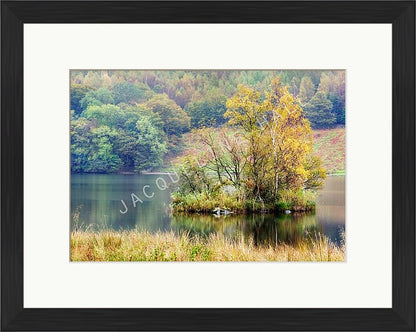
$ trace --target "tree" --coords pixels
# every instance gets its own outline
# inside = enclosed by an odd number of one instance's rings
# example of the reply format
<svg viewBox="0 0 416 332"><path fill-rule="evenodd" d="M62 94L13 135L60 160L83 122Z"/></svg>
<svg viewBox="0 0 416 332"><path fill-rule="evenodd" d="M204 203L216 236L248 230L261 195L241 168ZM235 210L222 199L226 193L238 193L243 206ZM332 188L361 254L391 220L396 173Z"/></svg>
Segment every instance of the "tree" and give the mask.
<svg viewBox="0 0 416 332"><path fill-rule="evenodd" d="M112 138L112 143L114 148L114 152L118 155L125 169L134 169L138 171L151 167L161 165L166 151L165 141L163 132L155 126L157 117L148 116L148 111L135 107L128 107L122 110L119 106L111 105L102 105L100 106L89 106L83 114L87 120L89 119L98 126L106 126L114 129L115 134Z"/></svg>
<svg viewBox="0 0 416 332"><path fill-rule="evenodd" d="M308 118L311 122L313 128L326 128L336 125L336 117L332 109L333 107L331 101L327 98L326 93L322 91L318 91L313 97L305 106L306 113Z"/></svg>
<svg viewBox="0 0 416 332"><path fill-rule="evenodd" d="M132 104L138 101L144 95L145 91L134 84L129 82L124 82L116 84L113 88L114 100L115 104L124 103L128 104Z"/></svg>
<svg viewBox="0 0 416 332"><path fill-rule="evenodd" d="M85 96L91 89L90 87L85 85L79 84L71 84L70 102L70 106L71 110L74 110L75 114L78 116L83 110L84 109L80 104L81 101Z"/></svg>
<svg viewBox="0 0 416 332"><path fill-rule="evenodd" d="M99 127L95 127L93 122L81 117L80 119L71 121L71 171L83 173L109 173L117 171L121 167L122 163L120 159L113 149L113 143L117 135L116 131L113 130L106 126Z"/></svg>
<svg viewBox="0 0 416 332"><path fill-rule="evenodd" d="M211 128L204 128L197 130L193 131L193 138L195 138L199 141L208 149L207 154L207 160L208 160L207 164L209 169L213 170L216 174L219 182L222 182L222 171L223 173L222 160L223 156L220 150L221 150L216 138L215 131ZM210 167L211 164L214 167Z"/></svg>
<svg viewBox="0 0 416 332"><path fill-rule="evenodd" d="M183 194L193 193L194 194L205 192L211 192L213 187L211 180L208 175L204 167L202 167L199 161L196 157L188 156L184 156L181 160L177 168L177 171L179 176L178 191Z"/></svg>
<svg viewBox="0 0 416 332"><path fill-rule="evenodd" d="M130 133L135 133L137 130L136 124L138 120L144 117L151 121L152 125L155 126L163 135L163 125L161 119L159 115L146 108L141 105L118 104L117 106L120 107L121 111L122 122L123 122L122 128Z"/></svg>
<svg viewBox="0 0 416 332"><path fill-rule="evenodd" d="M192 97L195 93L195 86L193 76L189 73L184 73L184 75L176 81L173 89L165 89L171 99L172 98L180 107L184 108L188 104Z"/></svg>
<svg viewBox="0 0 416 332"><path fill-rule="evenodd" d="M247 165L245 171L248 187L252 188L251 196L262 201L277 200L279 189L286 189L296 190L307 185L311 187L320 185L319 179L324 175L320 168L319 160L311 158L312 148L312 133L310 125L301 106L292 94L290 94L287 87L282 86L279 79L274 79L271 91L265 91L264 96L250 88L240 86L238 93L227 101L227 111L225 116L229 118L229 124L240 126L247 145ZM214 160L222 158L215 157Z"/></svg>
<svg viewBox="0 0 416 332"><path fill-rule="evenodd" d="M122 130L118 130L118 136L114 143L114 151L119 157L122 163L122 169L132 171L136 169L136 161L143 156L138 156L139 149L137 137L133 136L135 135Z"/></svg>
<svg viewBox="0 0 416 332"><path fill-rule="evenodd" d="M299 91L299 97L302 103L305 103L309 101L313 96L315 92L315 87L313 83L311 78L308 76L304 76L301 80Z"/></svg>
<svg viewBox="0 0 416 332"><path fill-rule="evenodd" d="M197 145L197 147L200 151L198 158L205 167L206 169L215 173L219 183L222 184L228 182L237 187L241 187L242 174L246 164L246 156L245 152L246 146L245 142L241 134L237 131L230 132L224 128L219 129L207 128L193 129L191 138Z"/></svg>
<svg viewBox="0 0 416 332"><path fill-rule="evenodd" d="M138 172L149 168L161 165L163 161L163 157L166 152L166 145L158 129L154 127L150 119L143 117L137 121L136 125L138 133L137 134L137 149L138 153L135 162L135 168Z"/></svg>
<svg viewBox="0 0 416 332"><path fill-rule="evenodd" d="M84 79L84 84L91 87L95 89L97 89L103 86L103 82L104 82L103 78L101 76L99 71L89 70L91 71L87 71L87 73Z"/></svg>
<svg viewBox="0 0 416 332"><path fill-rule="evenodd" d="M333 112L336 117L336 124L345 124L345 71L337 71L335 72L322 72L319 85L318 90L324 92L333 105Z"/></svg>
<svg viewBox="0 0 416 332"><path fill-rule="evenodd" d="M287 88L282 86L277 78L272 84L272 91L265 94L266 98L262 106L267 112L267 119L265 127L269 134L270 139L271 155L270 161L271 169L271 178L270 185L274 200L276 200L278 195L278 190L282 187L286 189L292 189L301 188L304 184L307 178L307 171L303 168L306 158L312 151L312 133L309 121L305 118L303 110L295 98L289 93Z"/></svg>
<svg viewBox="0 0 416 332"><path fill-rule="evenodd" d="M191 127L195 128L199 128L205 126L219 126L225 122L224 116L223 116L226 110L226 97L220 93L216 90L217 91L211 91L206 94L205 98L201 98L200 100L190 103L185 109L191 120Z"/></svg>
<svg viewBox="0 0 416 332"><path fill-rule="evenodd" d="M190 126L190 118L183 109L172 100L165 94L157 94L147 102L143 105L155 113L159 115L163 125L163 129L167 135L180 135L185 132L189 130Z"/></svg>
<svg viewBox="0 0 416 332"><path fill-rule="evenodd" d="M71 145L71 172L75 172L80 173L85 172L88 167L89 163L89 157L91 145L91 131L92 123L84 118L76 119L72 118L71 121L70 131Z"/></svg>
<svg viewBox="0 0 416 332"><path fill-rule="evenodd" d="M213 194L221 186L225 184L233 184L238 192L238 197L247 197L254 201L258 201L263 205L277 202L281 193L289 191L296 194L299 190L320 187L326 175L319 158L312 155L313 140L310 122L305 118L305 113L295 97L276 78L271 85L272 89L261 93L248 87L239 85L237 93L227 101L227 110L224 116L229 119L228 123L234 127L232 131L223 128L217 129L209 128L193 129L191 139L197 152L193 158L198 161L198 167L189 161L186 169L192 171L193 176L183 175L188 188L211 190ZM206 173L214 174L207 178ZM198 179L205 182L197 184Z"/></svg>
<svg viewBox="0 0 416 332"><path fill-rule="evenodd" d="M122 164L122 162L118 155L115 152L113 148L113 143L118 133L114 130L113 130L106 126L100 126L102 127L92 128L91 131L91 149L88 160L88 164L86 168L86 172L99 173L110 173L115 172L119 170Z"/></svg>
<svg viewBox="0 0 416 332"><path fill-rule="evenodd" d="M96 90L94 94L94 97L103 104L114 104L114 99L112 93L108 89L104 88L99 88L101 89Z"/></svg>
<svg viewBox="0 0 416 332"><path fill-rule="evenodd" d="M266 178L267 169L266 162L269 156L268 145L268 140L259 124L264 120L265 110L261 105L261 94L253 89L240 85L236 94L226 102L227 110L224 116L229 119L228 123L242 128L242 134L247 142L247 170L248 180L246 184L251 190L253 198L263 201L262 197Z"/></svg>
<svg viewBox="0 0 416 332"><path fill-rule="evenodd" d="M114 98L113 100L112 94L108 89L104 88L99 88L101 89L90 91L81 99L79 104L82 110L86 110L88 106L93 106L91 105L99 106L105 104L113 104L114 102Z"/></svg>
<svg viewBox="0 0 416 332"><path fill-rule="evenodd" d="M345 102L336 94L331 94L333 95L329 95L329 99L331 102L333 106L333 112L335 115L336 119L336 123L339 124L345 125Z"/></svg>
<svg viewBox="0 0 416 332"><path fill-rule="evenodd" d="M304 168L307 172L307 178L304 186L306 189L315 188L320 188L324 183L326 176L326 170L323 168L321 159L319 157L309 154L304 162Z"/></svg>
<svg viewBox="0 0 416 332"><path fill-rule="evenodd" d="M219 131L218 135L218 139L225 157L222 161L222 167L226 176L236 187L240 187L243 176L244 169L247 163L246 152L246 143L243 138L241 133L238 131L234 131L230 132L223 128Z"/></svg>
<svg viewBox="0 0 416 332"><path fill-rule="evenodd" d="M114 128L122 126L124 123L123 115L121 109L115 105L107 104L105 105L92 105L88 106L86 110L81 114L87 119L94 120L100 126L105 125L109 127L113 127Z"/></svg>

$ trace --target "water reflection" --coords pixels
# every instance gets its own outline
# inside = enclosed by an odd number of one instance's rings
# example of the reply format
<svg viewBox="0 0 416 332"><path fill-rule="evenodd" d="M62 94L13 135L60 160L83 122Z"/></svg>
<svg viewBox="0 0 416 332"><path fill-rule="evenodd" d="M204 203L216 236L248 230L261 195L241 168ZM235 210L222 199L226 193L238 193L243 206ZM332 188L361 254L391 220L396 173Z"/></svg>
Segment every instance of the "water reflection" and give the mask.
<svg viewBox="0 0 416 332"><path fill-rule="evenodd" d="M315 234L323 230L317 224L315 215L295 215L291 216L287 215L254 215L232 216L224 216L218 217L207 215L191 215L181 214L172 216L171 228L178 232L186 231L191 234L206 235L220 233L231 239L248 241L252 239L255 245L265 244L272 245L283 242L290 244L295 243L309 234Z"/></svg>
<svg viewBox="0 0 416 332"><path fill-rule="evenodd" d="M342 240L340 234L345 227L345 177L329 177L320 193L315 214L268 215L233 215L217 217L213 215L171 215L169 207L170 199L169 189L161 190L157 183L159 177L168 181L168 177L161 175L71 175L71 228L79 227L97 229L107 228L117 230L132 229L146 230L151 232L164 231L187 232L204 236L215 233L220 233L230 239L247 241L252 238L255 245L274 245L280 242L291 244L295 243L303 238L313 236L319 232L326 235L333 241L339 244ZM125 210L126 205L128 210L125 214L120 212ZM125 206L121 203L121 199L125 202Z"/></svg>

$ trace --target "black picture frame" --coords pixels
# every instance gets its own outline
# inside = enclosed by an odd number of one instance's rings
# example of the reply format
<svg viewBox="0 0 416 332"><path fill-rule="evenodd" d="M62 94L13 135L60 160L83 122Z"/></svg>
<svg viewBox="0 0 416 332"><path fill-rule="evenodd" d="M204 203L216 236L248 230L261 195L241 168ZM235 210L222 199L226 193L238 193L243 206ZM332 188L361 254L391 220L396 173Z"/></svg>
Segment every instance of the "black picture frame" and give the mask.
<svg viewBox="0 0 416 332"><path fill-rule="evenodd" d="M1 228L1 328L6 331L45 330L209 330L213 331L228 330L257 330L364 330L415 331L415 1L407 1L192 1L1 1ZM392 309L306 309L117 309L24 309L23 304L23 100L23 27L24 23L391 23L393 34L393 124L392 128L393 138L393 214Z"/></svg>

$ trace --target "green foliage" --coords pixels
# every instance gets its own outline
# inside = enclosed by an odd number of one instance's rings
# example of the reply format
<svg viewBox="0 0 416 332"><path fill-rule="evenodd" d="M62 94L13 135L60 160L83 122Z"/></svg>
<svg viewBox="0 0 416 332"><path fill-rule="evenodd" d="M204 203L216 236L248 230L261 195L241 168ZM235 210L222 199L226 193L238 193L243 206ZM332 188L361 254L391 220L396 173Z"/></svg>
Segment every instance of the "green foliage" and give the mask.
<svg viewBox="0 0 416 332"><path fill-rule="evenodd" d="M145 106L160 117L161 121L162 121L163 129L167 135L180 135L185 132L189 130L190 126L190 119L188 115L184 112L182 108L178 105L165 94L158 94L145 103Z"/></svg>
<svg viewBox="0 0 416 332"><path fill-rule="evenodd" d="M112 104L114 103L114 99L112 95L111 91L105 88L101 88L95 91L94 92L94 97L103 104Z"/></svg>
<svg viewBox="0 0 416 332"><path fill-rule="evenodd" d="M204 158L213 160L218 164L225 175L221 180L229 180L234 185L238 185L244 168L249 169L252 162L247 165L239 145L250 146L248 138L253 138L258 147L251 146L251 158L255 155L259 158L254 162L260 164L269 157L263 153L261 147L270 147L270 142L256 128L258 124L273 113L262 104L267 98L265 91L271 90L273 78L280 77L281 84L286 87L293 97L288 103L292 106L298 103L309 112L304 113L315 129L345 123L345 71L299 71L295 70L275 71L115 71L82 70L84 71L71 71L71 131L75 136L71 140L72 171L77 172L103 171L104 165L108 165L108 172L117 171L130 171L158 167L171 158L182 149L182 135L192 128L208 128L224 126L227 120L233 112L241 113L255 111L250 121L243 123L237 117L229 124L244 129L237 135L219 134L212 137L219 142L212 145L211 153L206 151ZM255 108L243 110L247 106L227 109L226 101L237 94L239 83L252 90L255 102L248 101ZM258 189L270 186L271 178L264 175L268 172L262 170L256 185ZM212 154L222 150L222 158L212 158ZM249 125L252 130L247 131L244 125ZM211 162L207 167L212 169L215 165ZM273 166L267 161L265 168ZM251 186L250 181L243 186ZM91 166L94 159L95 166ZM296 167L292 167L292 174Z"/></svg>
<svg viewBox="0 0 416 332"><path fill-rule="evenodd" d="M137 155L135 161L135 170L140 171L155 166L161 165L163 161L163 156L166 152L166 145L163 139L160 134L159 130L153 125L150 119L143 117L137 121L136 126L138 132L137 137Z"/></svg>
<svg viewBox="0 0 416 332"><path fill-rule="evenodd" d="M107 104L98 106L90 104L78 120L72 118L71 125L71 171L76 172L85 172L106 173L118 171L122 169L139 171L162 165L163 157L166 152L166 144L164 134L158 127L159 120L157 116L148 116L149 111L132 106L128 106L123 109L116 105Z"/></svg>
<svg viewBox="0 0 416 332"><path fill-rule="evenodd" d="M334 94L329 96L329 100L330 100L333 106L333 113L335 114L336 118L336 123L345 125L345 102L341 101L338 95Z"/></svg>
<svg viewBox="0 0 416 332"><path fill-rule="evenodd" d="M154 113L150 110L140 105L135 106L131 105L123 104L122 103L117 105L121 110L121 117L123 118L122 123L122 128L131 133L137 132L137 128L136 124L138 120L144 117L150 120L153 125L158 128L162 135L163 125L159 115Z"/></svg>
<svg viewBox="0 0 416 332"><path fill-rule="evenodd" d="M334 126L336 123L336 117L332 109L333 105L324 92L318 91L312 98L305 106L306 113L312 124L313 128L326 128Z"/></svg>
<svg viewBox="0 0 416 332"><path fill-rule="evenodd" d="M273 78L280 77L282 84L288 86L291 94L299 98L303 105L309 102L318 89L325 91L333 104L333 111L336 115L338 124L345 124L345 71L283 70L285 71L72 71L71 106L77 116L90 105L100 105L100 98L94 97L84 101L84 107L80 108L79 103L88 91L104 88L112 92L115 104L125 104L146 103L156 94L165 94L189 115L192 127L219 125L225 122L220 113L224 111L226 99L236 93L238 84L243 84L251 87L258 91L263 91L269 88ZM101 104L107 104L111 102L101 100Z"/></svg>
<svg viewBox="0 0 416 332"><path fill-rule="evenodd" d="M113 145L112 143L117 135L117 132L106 126L96 128L89 120L82 118L78 120L73 120L71 123L71 171L76 172L110 173L117 171L120 167L122 162L118 155L114 153Z"/></svg>
<svg viewBox="0 0 416 332"><path fill-rule="evenodd" d="M91 146L93 147L90 152L89 159L89 163L86 169L87 172L100 173L109 173L117 171L121 165L121 161L117 154L114 153L113 147L112 143L117 135L117 131L113 130L106 126L102 126L97 128L93 128L91 131Z"/></svg>
<svg viewBox="0 0 416 332"><path fill-rule="evenodd" d="M308 211L315 209L316 191L297 189L299 190L283 189L278 190L278 198L276 202L276 209L280 211L290 210L295 212Z"/></svg>
<svg viewBox="0 0 416 332"><path fill-rule="evenodd" d="M117 138L114 142L114 148L115 152L119 157L122 162L122 168L128 170L132 170L136 169L136 165L142 156L139 155L138 139L134 134L130 134L124 131L120 130L119 129Z"/></svg>
<svg viewBox="0 0 416 332"><path fill-rule="evenodd" d="M80 100L79 104L82 110L86 110L89 106L99 106L105 104L113 104L114 100L110 91L104 88L99 88L101 89L90 91Z"/></svg>
<svg viewBox="0 0 416 332"><path fill-rule="evenodd" d="M336 72L322 72L320 79L320 83L317 91L321 91L325 93L332 104L333 108L332 110L336 117L336 124L345 124L345 72L341 71Z"/></svg>
<svg viewBox="0 0 416 332"><path fill-rule="evenodd" d="M91 144L91 129L92 125L91 122L84 118L78 120L72 119L70 131L71 135L71 172L82 172L89 168L89 159Z"/></svg>
<svg viewBox="0 0 416 332"><path fill-rule="evenodd" d="M70 103L70 109L74 111L76 115L78 115L82 112L84 108L81 106L80 102L91 89L90 87L86 85L76 84L71 84Z"/></svg>
<svg viewBox="0 0 416 332"><path fill-rule="evenodd" d="M122 113L119 107L111 104L104 105L92 105L88 106L86 110L82 114L83 117L90 120L95 120L99 126L105 125L111 127L118 127L122 122Z"/></svg>
<svg viewBox="0 0 416 332"><path fill-rule="evenodd" d="M130 104L138 101L144 95L145 91L143 88L139 90L139 87L132 83L128 82L117 83L113 88L113 91L115 104L124 103Z"/></svg>
<svg viewBox="0 0 416 332"><path fill-rule="evenodd" d="M223 116L226 110L225 102L227 98L220 96L204 99L190 103L186 108L186 113L190 116L191 120L191 128L199 128L205 126L218 126L226 122Z"/></svg>
<svg viewBox="0 0 416 332"><path fill-rule="evenodd" d="M206 193L208 192L191 193L185 194L181 192L172 193L172 200L171 205L175 212L185 212L212 213L216 208L227 209L231 210L235 212L243 213L247 211L252 211L252 205L246 204L246 201L236 196L231 196L224 193Z"/></svg>
<svg viewBox="0 0 416 332"><path fill-rule="evenodd" d="M305 190L281 189L278 193L278 199L274 202L263 202L248 198L240 193L235 195L230 195L223 192L210 193L206 192L192 193L188 193L176 192L172 194L172 200L171 205L175 213L207 213L211 214L217 208L230 210L234 213L238 213L243 214L257 212L283 212L287 210L298 212L303 212L310 211L315 209L316 191L310 190Z"/></svg>

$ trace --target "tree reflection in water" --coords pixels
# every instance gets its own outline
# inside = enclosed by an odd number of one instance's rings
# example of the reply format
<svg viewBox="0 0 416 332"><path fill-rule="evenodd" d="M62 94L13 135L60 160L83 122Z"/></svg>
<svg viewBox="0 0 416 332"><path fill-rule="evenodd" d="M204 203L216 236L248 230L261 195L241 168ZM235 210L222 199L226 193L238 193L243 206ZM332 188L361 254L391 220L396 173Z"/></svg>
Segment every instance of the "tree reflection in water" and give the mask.
<svg viewBox="0 0 416 332"><path fill-rule="evenodd" d="M178 232L187 232L192 235L207 236L211 234L223 234L228 240L234 240L253 241L254 245L258 246L263 245L269 245L273 246L279 243L295 244L309 237L313 237L323 230L317 224L315 214L303 214L281 215L260 214L240 215L236 216L232 215L217 217L213 215L189 214L172 215L171 228Z"/></svg>

